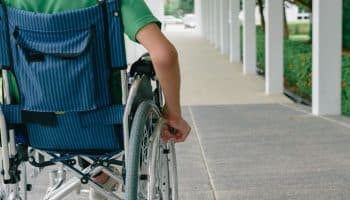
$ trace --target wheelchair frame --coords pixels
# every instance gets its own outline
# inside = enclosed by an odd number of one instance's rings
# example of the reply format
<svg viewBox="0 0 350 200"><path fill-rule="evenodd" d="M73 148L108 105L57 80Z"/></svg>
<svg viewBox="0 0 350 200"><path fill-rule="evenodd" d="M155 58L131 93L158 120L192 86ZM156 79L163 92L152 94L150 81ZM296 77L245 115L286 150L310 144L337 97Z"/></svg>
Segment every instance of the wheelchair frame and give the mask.
<svg viewBox="0 0 350 200"><path fill-rule="evenodd" d="M124 151L104 159L95 160L87 156L79 156L91 164L87 167L80 170L76 167L76 155L66 159L61 159L57 154L29 148L27 161L35 167L32 170L32 176L37 177L44 167L54 165L58 166L58 170L53 170L49 173L50 183L44 198L46 200L58 200L63 198L72 192L76 191L79 193L82 184L86 184L100 193L109 199L118 200L125 199L124 182L126 172L124 170L128 155L130 129L131 125L130 120L135 99L142 80L142 75L136 75L136 77L128 77L127 70L121 70L121 76L123 99L123 104L126 105L123 120ZM26 154L26 152L21 152L17 150L19 146L15 142L15 131L7 128L5 116L0 108L1 151L2 173L5 192L2 192L6 200L27 200L27 191L31 190L31 185L27 185L27 171L26 162L20 159L22 154ZM161 189L163 200L178 200L176 159L175 150L175 145L172 141L166 144L161 144L160 133L165 121L160 119L153 133L159 141L158 145L160 145L172 152L161 159L161 169L167 177L167 183L162 184ZM97 183L91 178L102 171L113 179L120 183L117 193L107 191L102 185ZM4 103L9 105L11 102L8 78L6 70L2 70ZM122 174L117 174L108 168L112 165L122 169ZM162 94L158 80L154 77L147 77L154 80L159 94ZM66 174L66 170L76 176L68 180ZM162 95L158 95L159 99L157 100L162 106ZM171 186L172 188L172 194L168 193ZM47 157L54 160L45 161ZM4 180L13 180L9 182L4 181ZM128 85L131 84L130 91ZM149 175L154 176L154 174Z"/></svg>

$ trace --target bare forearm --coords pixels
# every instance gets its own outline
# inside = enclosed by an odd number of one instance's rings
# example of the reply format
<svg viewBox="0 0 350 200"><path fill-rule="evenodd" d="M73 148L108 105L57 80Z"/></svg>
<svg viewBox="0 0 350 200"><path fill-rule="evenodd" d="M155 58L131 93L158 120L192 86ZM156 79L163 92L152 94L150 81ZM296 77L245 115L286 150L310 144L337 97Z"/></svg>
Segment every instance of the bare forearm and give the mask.
<svg viewBox="0 0 350 200"><path fill-rule="evenodd" d="M167 104L166 108L170 118L177 118L181 117L180 100L180 74L178 58L177 52L175 48L164 36L160 31L158 27L154 24L150 24L144 28L138 33L137 38L142 45L148 50L151 56L157 76L163 89L166 104Z"/></svg>
<svg viewBox="0 0 350 200"><path fill-rule="evenodd" d="M171 113L172 117L177 117L175 118L181 117L180 102L180 73L178 61L171 63L170 64L166 66L162 63L157 63L155 60L154 64L157 75L163 90L166 104L167 113Z"/></svg>
<svg viewBox="0 0 350 200"><path fill-rule="evenodd" d="M166 120L167 128L164 129L162 133L162 139L167 142L167 141L172 140L176 142L184 142L190 133L191 128L187 122L181 117L180 100L180 72L177 52L174 46L168 41L155 24L149 24L138 32L137 37L138 41L148 50L151 56L157 76L163 89L166 104L165 109L163 112L163 116Z"/></svg>

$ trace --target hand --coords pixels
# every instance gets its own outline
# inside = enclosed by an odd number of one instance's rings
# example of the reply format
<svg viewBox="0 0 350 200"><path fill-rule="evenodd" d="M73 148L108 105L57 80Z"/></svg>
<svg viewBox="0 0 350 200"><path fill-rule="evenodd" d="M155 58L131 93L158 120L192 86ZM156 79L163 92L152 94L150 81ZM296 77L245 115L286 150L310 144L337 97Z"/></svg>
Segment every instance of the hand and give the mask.
<svg viewBox="0 0 350 200"><path fill-rule="evenodd" d="M162 132L162 134L161 136L164 142L173 141L177 143L180 142L184 142L187 138L191 130L191 128L185 120L181 117L180 118L172 119L166 119L166 125Z"/></svg>

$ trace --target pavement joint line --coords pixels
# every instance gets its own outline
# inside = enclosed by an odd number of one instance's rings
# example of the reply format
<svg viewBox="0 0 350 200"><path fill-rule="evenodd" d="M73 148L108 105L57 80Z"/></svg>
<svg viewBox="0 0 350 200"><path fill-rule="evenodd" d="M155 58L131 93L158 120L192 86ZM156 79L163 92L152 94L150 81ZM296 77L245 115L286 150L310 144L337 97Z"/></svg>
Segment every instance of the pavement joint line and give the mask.
<svg viewBox="0 0 350 200"><path fill-rule="evenodd" d="M214 200L217 200L217 196L215 187L212 176L209 170L209 166L207 161L206 158L204 151L203 145L200 138L197 125L195 121L193 112L190 106L188 106L188 108L193 125L194 131L197 137L199 145L200 146L202 159L205 165L206 170L208 175L209 180L211 189L213 194Z"/></svg>
<svg viewBox="0 0 350 200"><path fill-rule="evenodd" d="M333 119L329 117L323 116L318 116L314 115L311 113L302 109L292 106L282 103L280 103L280 105L290 109L304 113L314 117L322 119L327 121L330 122L337 124L346 128L350 128L350 124L336 120L337 119Z"/></svg>

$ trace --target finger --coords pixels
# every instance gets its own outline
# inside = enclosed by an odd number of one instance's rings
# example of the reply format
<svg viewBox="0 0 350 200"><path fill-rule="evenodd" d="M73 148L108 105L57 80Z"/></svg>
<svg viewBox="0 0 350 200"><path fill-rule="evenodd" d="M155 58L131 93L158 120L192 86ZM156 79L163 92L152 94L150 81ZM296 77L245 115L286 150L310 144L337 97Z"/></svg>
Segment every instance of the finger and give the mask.
<svg viewBox="0 0 350 200"><path fill-rule="evenodd" d="M171 134L168 130L166 130L162 132L161 136L164 142L168 142L170 140L175 140L176 139L176 135Z"/></svg>
<svg viewBox="0 0 350 200"><path fill-rule="evenodd" d="M190 133L184 133L176 135L178 137L175 138L175 142L179 143L180 142L184 142L187 138L189 134Z"/></svg>
<svg viewBox="0 0 350 200"><path fill-rule="evenodd" d="M189 126L186 130L182 131L179 132L182 134L177 134L177 139L186 139L188 136L191 130L191 129Z"/></svg>
<svg viewBox="0 0 350 200"><path fill-rule="evenodd" d="M163 133L162 131L161 137L165 142L171 139L172 136L167 132L165 130Z"/></svg>
<svg viewBox="0 0 350 200"><path fill-rule="evenodd" d="M164 123L163 130L167 130L172 134L176 134L178 132L176 128L173 126L167 121Z"/></svg>
<svg viewBox="0 0 350 200"><path fill-rule="evenodd" d="M178 130L170 126L169 127L168 131L169 129L169 131L172 135L176 135L178 132Z"/></svg>

